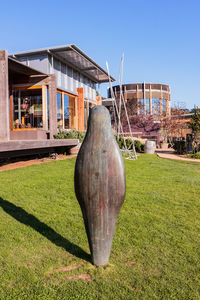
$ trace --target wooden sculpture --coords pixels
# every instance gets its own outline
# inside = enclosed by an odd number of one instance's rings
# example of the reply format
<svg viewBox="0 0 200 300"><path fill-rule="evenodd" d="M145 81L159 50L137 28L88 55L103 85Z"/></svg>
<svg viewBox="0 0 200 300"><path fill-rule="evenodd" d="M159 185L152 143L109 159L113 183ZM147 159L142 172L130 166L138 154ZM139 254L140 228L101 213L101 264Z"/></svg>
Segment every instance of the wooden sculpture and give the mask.
<svg viewBox="0 0 200 300"><path fill-rule="evenodd" d="M91 109L88 122L88 127L86 135L77 157L75 169L75 192L82 211L93 263L95 266L103 266L107 264L109 259L112 243L115 227L119 211L124 200L126 187L124 165L121 153L115 139L111 125L110 115L108 110L103 106L97 106Z"/></svg>

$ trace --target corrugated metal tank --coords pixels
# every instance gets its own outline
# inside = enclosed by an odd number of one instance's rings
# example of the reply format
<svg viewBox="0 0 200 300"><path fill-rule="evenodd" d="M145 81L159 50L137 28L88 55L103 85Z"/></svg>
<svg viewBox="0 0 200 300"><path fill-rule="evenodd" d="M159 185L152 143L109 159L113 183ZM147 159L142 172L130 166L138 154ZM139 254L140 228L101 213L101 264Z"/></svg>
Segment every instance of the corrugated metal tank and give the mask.
<svg viewBox="0 0 200 300"><path fill-rule="evenodd" d="M144 152L147 154L154 154L155 153L156 145L155 141L151 141L147 140L144 147Z"/></svg>

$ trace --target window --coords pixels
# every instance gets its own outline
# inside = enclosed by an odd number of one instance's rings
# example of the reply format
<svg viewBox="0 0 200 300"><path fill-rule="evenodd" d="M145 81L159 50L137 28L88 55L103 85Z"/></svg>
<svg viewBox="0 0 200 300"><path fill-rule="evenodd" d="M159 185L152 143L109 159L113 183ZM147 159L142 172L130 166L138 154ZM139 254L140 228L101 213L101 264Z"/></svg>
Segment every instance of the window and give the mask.
<svg viewBox="0 0 200 300"><path fill-rule="evenodd" d="M64 128L63 127L63 115L62 100L62 96L61 92L57 92L57 127L60 129Z"/></svg>
<svg viewBox="0 0 200 300"><path fill-rule="evenodd" d="M72 96L69 96L69 128L72 129L76 128L76 115L75 104L75 100L76 98Z"/></svg>
<svg viewBox="0 0 200 300"><path fill-rule="evenodd" d="M141 116L144 112L144 99L139 99L138 103L139 101L139 114L141 114Z"/></svg>
<svg viewBox="0 0 200 300"><path fill-rule="evenodd" d="M160 98L152 98L152 114L155 115L159 115L160 113Z"/></svg>
<svg viewBox="0 0 200 300"><path fill-rule="evenodd" d="M64 106L63 104L64 108L64 127L65 129L69 129L69 96L66 94L64 94L63 96Z"/></svg>
<svg viewBox="0 0 200 300"><path fill-rule="evenodd" d="M164 97L162 100L162 113L165 117L166 115L166 100Z"/></svg>
<svg viewBox="0 0 200 300"><path fill-rule="evenodd" d="M145 100L145 108L146 114L150 114L150 99L148 98L146 99Z"/></svg>
<svg viewBox="0 0 200 300"><path fill-rule="evenodd" d="M13 128L16 129L41 128L43 127L43 117L42 96L42 91L43 90L40 88L35 89L13 90Z"/></svg>

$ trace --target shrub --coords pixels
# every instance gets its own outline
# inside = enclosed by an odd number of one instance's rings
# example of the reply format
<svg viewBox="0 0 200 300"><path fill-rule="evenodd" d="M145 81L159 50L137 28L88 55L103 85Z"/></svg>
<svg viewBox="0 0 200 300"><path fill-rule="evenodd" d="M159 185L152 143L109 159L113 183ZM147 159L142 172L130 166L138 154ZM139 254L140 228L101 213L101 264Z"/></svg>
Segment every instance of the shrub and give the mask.
<svg viewBox="0 0 200 300"><path fill-rule="evenodd" d="M118 140L116 135L115 137L117 142L120 149L126 148L125 147L124 140L122 136L121 137L120 135Z"/></svg>
<svg viewBox="0 0 200 300"><path fill-rule="evenodd" d="M133 148L133 143L131 139L129 138L126 139L126 143L127 149L128 149L132 150Z"/></svg>
<svg viewBox="0 0 200 300"><path fill-rule="evenodd" d="M134 140L134 144L136 152L140 152L144 151L144 144L143 144L138 140ZM120 149L124 149L125 147L125 145L124 140L122 136L119 136L119 137L118 141L116 136L116 140L118 144ZM125 141L126 141L126 145L127 149L128 149L132 150L133 148L132 139L130 138L126 138Z"/></svg>
<svg viewBox="0 0 200 300"><path fill-rule="evenodd" d="M185 154L186 152L186 142L184 141L174 141L173 144L173 148L177 153L178 154Z"/></svg>
<svg viewBox="0 0 200 300"><path fill-rule="evenodd" d="M141 143L141 152L144 152L144 147L145 145Z"/></svg>
<svg viewBox="0 0 200 300"><path fill-rule="evenodd" d="M135 140L134 143L135 148L136 152L139 152L144 151L144 144L142 144L139 140Z"/></svg>
<svg viewBox="0 0 200 300"><path fill-rule="evenodd" d="M189 154L188 156L189 158L200 159L200 152L196 152L198 153Z"/></svg>
<svg viewBox="0 0 200 300"><path fill-rule="evenodd" d="M80 142L82 142L85 136L85 132L83 132L76 130L72 129L74 130L66 131L61 131L53 137L56 139L79 139Z"/></svg>

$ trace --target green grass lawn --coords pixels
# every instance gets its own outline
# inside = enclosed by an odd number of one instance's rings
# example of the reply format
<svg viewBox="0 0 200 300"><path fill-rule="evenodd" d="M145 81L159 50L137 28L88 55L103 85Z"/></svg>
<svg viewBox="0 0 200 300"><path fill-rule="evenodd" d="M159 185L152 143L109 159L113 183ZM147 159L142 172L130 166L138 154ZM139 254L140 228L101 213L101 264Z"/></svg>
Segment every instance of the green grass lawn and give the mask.
<svg viewBox="0 0 200 300"><path fill-rule="evenodd" d="M200 299L199 285L200 259L200 164L186 162L161 159L155 156L141 155L137 161L125 161L127 181L127 189L126 198L121 210L117 224L109 264L106 268L97 268L91 264L88 245L80 208L74 194L73 178L75 159L47 163L0 173L0 299L122 299Z"/></svg>

